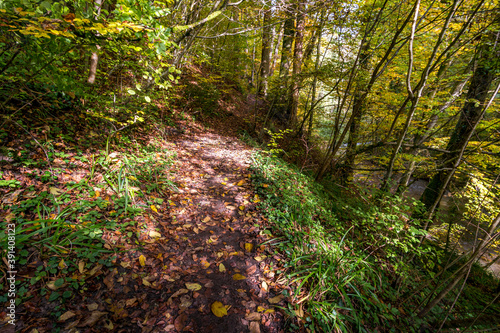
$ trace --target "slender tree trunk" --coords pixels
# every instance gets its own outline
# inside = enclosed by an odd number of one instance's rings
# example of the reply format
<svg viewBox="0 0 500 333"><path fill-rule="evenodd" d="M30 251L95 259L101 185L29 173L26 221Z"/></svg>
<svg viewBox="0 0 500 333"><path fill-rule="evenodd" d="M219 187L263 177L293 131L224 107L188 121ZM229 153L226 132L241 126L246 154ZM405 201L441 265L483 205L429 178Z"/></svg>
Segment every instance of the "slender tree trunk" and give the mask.
<svg viewBox="0 0 500 333"><path fill-rule="evenodd" d="M357 144L358 144L361 121L363 115L365 111L365 105L367 90L367 86L366 73L368 72L371 55L369 52L369 41L365 41L361 46L361 53L360 68L361 70L358 85L354 94L352 114L353 121L351 123L349 130L348 144L347 144L345 164L342 171L341 180L344 184L353 179Z"/></svg>
<svg viewBox="0 0 500 333"><path fill-rule="evenodd" d="M267 96L268 84L268 78L270 71L271 42L272 35L271 30L272 28L270 23L271 21L271 10L267 8L264 12L263 22L262 43L261 63L260 70L260 75L261 85L260 83L258 94L263 94L261 95Z"/></svg>
<svg viewBox="0 0 500 333"><path fill-rule="evenodd" d="M305 9L305 3L300 0L296 7L296 17L295 40L293 60L292 80L287 109L288 119L288 123L293 126L297 120L297 115L300 93L301 80L299 78L301 71L303 56L303 43L304 37L305 15L304 13Z"/></svg>
<svg viewBox="0 0 500 333"><path fill-rule="evenodd" d="M99 45L95 45L96 49L96 51L92 52L90 59L89 71L89 75L87 81L90 84L94 84L95 82L97 71L98 61L99 57L98 52L101 48ZM96 12L94 17L96 21L99 18L101 9L103 2L103 0L95 0L94 7Z"/></svg>

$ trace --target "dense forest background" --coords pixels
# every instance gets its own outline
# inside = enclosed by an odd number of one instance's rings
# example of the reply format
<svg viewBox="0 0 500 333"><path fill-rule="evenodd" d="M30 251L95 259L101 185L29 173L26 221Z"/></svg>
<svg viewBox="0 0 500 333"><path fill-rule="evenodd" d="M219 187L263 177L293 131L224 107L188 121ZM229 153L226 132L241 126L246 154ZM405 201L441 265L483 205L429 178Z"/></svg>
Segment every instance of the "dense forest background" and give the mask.
<svg viewBox="0 0 500 333"><path fill-rule="evenodd" d="M22 319L21 331L36 332L35 328L74 330L66 321L81 314L68 308L70 303L97 289L87 288L86 279L97 279L112 289L98 272L120 266L116 258L126 249L110 246L108 233L126 235L129 249L144 246L140 218L175 208L173 197L183 191L176 178L185 168L178 163L195 163L181 159L167 143L189 132L192 126L236 136L255 149L251 159L252 201L266 222L259 234L265 239L254 247L267 250L279 298L268 300L283 317L272 317L276 325L266 325L267 310L247 321L251 332L399 332L498 331L500 324L500 239L500 106L500 9L497 1L475 0L352 1L252 0L184 0L152 1L104 0L52 1L0 0L0 178L2 231L11 223L16 225L16 262L18 267L16 304ZM125 320L116 307L109 319L101 307L78 325L113 331ZM4 248L1 286L6 292L0 299L8 305L8 231L0 235ZM190 328L181 310L172 312L172 331ZM229 307L207 306L217 318L227 318ZM29 305L45 307L30 324ZM252 243L244 243L243 252L256 252ZM137 268L144 270L146 257L140 255ZM7 328L8 310L2 314Z"/></svg>

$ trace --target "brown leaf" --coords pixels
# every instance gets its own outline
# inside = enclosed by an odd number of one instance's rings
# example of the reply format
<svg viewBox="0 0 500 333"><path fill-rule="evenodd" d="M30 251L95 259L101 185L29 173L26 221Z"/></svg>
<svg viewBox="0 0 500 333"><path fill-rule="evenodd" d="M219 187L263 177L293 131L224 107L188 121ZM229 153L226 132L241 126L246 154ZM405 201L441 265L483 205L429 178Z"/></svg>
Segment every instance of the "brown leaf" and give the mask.
<svg viewBox="0 0 500 333"><path fill-rule="evenodd" d="M257 312L254 312L247 314L245 317L246 320L251 321L260 321L261 319L261 314Z"/></svg>
<svg viewBox="0 0 500 333"><path fill-rule="evenodd" d="M132 306L136 303L137 299L135 296L134 298L133 298L126 300L125 304L126 304L127 307L131 307Z"/></svg>
<svg viewBox="0 0 500 333"><path fill-rule="evenodd" d="M58 321L63 322L75 316L76 315L75 313L71 311L68 311L66 312L59 317Z"/></svg>
<svg viewBox="0 0 500 333"><path fill-rule="evenodd" d="M77 326L81 327L88 326L92 326L96 324L102 316L107 314L107 312L106 312L95 311L91 313L90 317L89 317L82 323Z"/></svg>
<svg viewBox="0 0 500 333"><path fill-rule="evenodd" d="M180 300L181 302L179 306L179 309L184 309L189 308L192 304L193 303L192 298L188 295L186 294L182 296L181 295Z"/></svg>
<svg viewBox="0 0 500 333"><path fill-rule="evenodd" d="M88 304L87 307L88 310L91 311L97 310L99 306L97 303L91 303L93 304Z"/></svg>
<svg viewBox="0 0 500 333"><path fill-rule="evenodd" d="M247 269L247 274L250 275L251 275L256 272L257 268L256 265L253 265Z"/></svg>
<svg viewBox="0 0 500 333"><path fill-rule="evenodd" d="M260 330L260 326L259 322L255 321L251 321L253 322L250 322L249 329L250 329L250 333L258 333L262 332Z"/></svg>
<svg viewBox="0 0 500 333"><path fill-rule="evenodd" d="M186 322L188 318L186 313L183 313L177 317L174 321L174 325L177 331L180 332L185 328L186 324Z"/></svg>

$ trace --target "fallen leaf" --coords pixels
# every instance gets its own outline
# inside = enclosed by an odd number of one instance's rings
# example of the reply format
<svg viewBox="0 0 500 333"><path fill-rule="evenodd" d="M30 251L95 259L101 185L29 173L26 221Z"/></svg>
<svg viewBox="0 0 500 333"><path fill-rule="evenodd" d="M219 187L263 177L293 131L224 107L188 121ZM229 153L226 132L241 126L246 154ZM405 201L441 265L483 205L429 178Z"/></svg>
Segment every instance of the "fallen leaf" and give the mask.
<svg viewBox="0 0 500 333"><path fill-rule="evenodd" d="M272 298L268 299L268 302L272 304L276 304L280 302L283 298L284 300L284 295L279 295L277 296L276 296Z"/></svg>
<svg viewBox="0 0 500 333"><path fill-rule="evenodd" d="M151 286L151 283L144 278L142 280L143 285L147 286Z"/></svg>
<svg viewBox="0 0 500 333"><path fill-rule="evenodd" d="M210 265L210 263L205 260L202 260L201 263L206 270Z"/></svg>
<svg viewBox="0 0 500 333"><path fill-rule="evenodd" d="M125 304L126 304L127 307L133 306L136 303L137 299L135 296L134 298L133 298L126 300Z"/></svg>
<svg viewBox="0 0 500 333"><path fill-rule="evenodd" d="M151 205L150 208L156 213L158 213L158 211L155 205Z"/></svg>
<svg viewBox="0 0 500 333"><path fill-rule="evenodd" d="M273 309L268 309L263 312L265 313L273 313L276 311Z"/></svg>
<svg viewBox="0 0 500 333"><path fill-rule="evenodd" d="M246 279L246 277L240 274L234 274L233 276L233 280L242 280Z"/></svg>
<svg viewBox="0 0 500 333"><path fill-rule="evenodd" d="M242 212L245 208L245 206L241 205L240 204L239 208Z"/></svg>
<svg viewBox="0 0 500 333"><path fill-rule="evenodd" d="M187 289L193 291L197 291L201 289L203 287L200 284L196 283L192 283L186 282L188 283L185 283Z"/></svg>
<svg viewBox="0 0 500 333"><path fill-rule="evenodd" d="M266 309L264 307L260 306L258 306L257 309L258 312L264 312Z"/></svg>
<svg viewBox="0 0 500 333"><path fill-rule="evenodd" d="M174 321L174 325L176 330L179 332L183 331L184 328L187 320L187 315L184 313L183 313L177 317Z"/></svg>
<svg viewBox="0 0 500 333"><path fill-rule="evenodd" d="M49 190L52 195L57 196L58 196L64 193L66 191L57 188L55 187L51 187Z"/></svg>
<svg viewBox="0 0 500 333"><path fill-rule="evenodd" d="M62 269L66 268L67 266L64 261L64 259L61 259L61 260L58 265L59 268Z"/></svg>
<svg viewBox="0 0 500 333"><path fill-rule="evenodd" d="M255 321L251 321L249 325L250 333L260 333L261 331L260 332L260 327L259 322Z"/></svg>
<svg viewBox="0 0 500 333"><path fill-rule="evenodd" d="M245 317L246 320L251 321L260 321L261 319L261 314L257 312L254 312L247 314Z"/></svg>
<svg viewBox="0 0 500 333"><path fill-rule="evenodd" d="M127 268L131 267L131 262L126 261L122 261L121 263L120 261L120 264L123 268Z"/></svg>
<svg viewBox="0 0 500 333"><path fill-rule="evenodd" d="M215 301L211 306L211 310L214 315L218 317L222 317L228 315L226 307L220 302L219 301Z"/></svg>
<svg viewBox="0 0 500 333"><path fill-rule="evenodd" d="M97 322L102 316L107 314L107 312L106 312L95 311L91 313L90 317L89 317L82 323L77 326L83 327L86 326L92 326L97 323Z"/></svg>
<svg viewBox="0 0 500 333"><path fill-rule="evenodd" d="M150 231L149 232L149 236L152 238L160 238L162 236L159 232L152 230Z"/></svg>
<svg viewBox="0 0 500 333"><path fill-rule="evenodd" d="M111 321L106 319L104 325L103 325L106 329L111 330L115 329L114 328L114 324Z"/></svg>
<svg viewBox="0 0 500 333"><path fill-rule="evenodd" d="M139 260L139 262L141 266L145 266L146 262L146 259L144 255L140 255Z"/></svg>
<svg viewBox="0 0 500 333"><path fill-rule="evenodd" d="M188 293L190 291L187 289L181 288L183 289L180 289L171 296L171 298L177 297L177 296Z"/></svg>
<svg viewBox="0 0 500 333"><path fill-rule="evenodd" d="M252 243L245 243L245 246L244 244L245 249L247 252L251 252L253 250L254 246Z"/></svg>
<svg viewBox="0 0 500 333"><path fill-rule="evenodd" d="M265 280L264 282L263 280L262 285L262 289L266 291L268 291L268 285Z"/></svg>
<svg viewBox="0 0 500 333"><path fill-rule="evenodd" d="M84 273L85 269L85 262L83 261L79 261L78 266L78 268L80 273Z"/></svg>
<svg viewBox="0 0 500 333"><path fill-rule="evenodd" d="M209 216L207 216L201 221L205 223L211 220L211 217Z"/></svg>
<svg viewBox="0 0 500 333"><path fill-rule="evenodd" d="M190 296L186 294L180 297L180 303L179 307L181 310L184 309L189 308L192 304L193 302Z"/></svg>
<svg viewBox="0 0 500 333"><path fill-rule="evenodd" d="M245 184L246 181L244 180L240 180L237 184L237 186L241 186Z"/></svg>
<svg viewBox="0 0 500 333"><path fill-rule="evenodd" d="M63 322L75 316L76 315L75 313L71 311L68 311L66 312L59 317L58 321Z"/></svg>
<svg viewBox="0 0 500 333"><path fill-rule="evenodd" d="M91 311L97 310L99 306L97 303L91 303L93 304L88 304L87 307L88 310Z"/></svg>
<svg viewBox="0 0 500 333"><path fill-rule="evenodd" d="M304 317L304 312L302 308L302 307L301 305L298 309L294 310L294 311L297 316L297 317L301 318Z"/></svg>
<svg viewBox="0 0 500 333"><path fill-rule="evenodd" d="M225 266L221 263L219 265L219 271L223 273L227 271L226 270Z"/></svg>

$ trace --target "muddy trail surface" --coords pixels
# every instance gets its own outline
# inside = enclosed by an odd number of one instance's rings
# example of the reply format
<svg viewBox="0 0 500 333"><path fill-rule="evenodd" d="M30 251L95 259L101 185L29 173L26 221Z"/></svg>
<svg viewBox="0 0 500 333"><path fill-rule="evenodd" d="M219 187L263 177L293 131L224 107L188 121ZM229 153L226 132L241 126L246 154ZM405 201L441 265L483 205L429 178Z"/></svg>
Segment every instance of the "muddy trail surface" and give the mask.
<svg viewBox="0 0 500 333"><path fill-rule="evenodd" d="M234 137L209 132L205 129L191 127L168 137L165 141L176 154L177 169L172 177L178 188L161 199L162 203L151 207L151 214L141 217L142 231L136 242L138 246L119 253L112 267L95 266L88 274L85 293L74 298L59 316L57 327L63 327L63 332L239 332L283 332L283 314L277 309L287 301L281 292L286 288L276 271L282 258L268 245L261 245L269 239L263 231L268 223L257 208L260 199L253 190L249 168L252 150ZM50 332L55 325L47 314L58 310L41 299L24 303L18 329L23 332ZM107 236L110 243L119 244L128 236L118 231Z"/></svg>

